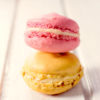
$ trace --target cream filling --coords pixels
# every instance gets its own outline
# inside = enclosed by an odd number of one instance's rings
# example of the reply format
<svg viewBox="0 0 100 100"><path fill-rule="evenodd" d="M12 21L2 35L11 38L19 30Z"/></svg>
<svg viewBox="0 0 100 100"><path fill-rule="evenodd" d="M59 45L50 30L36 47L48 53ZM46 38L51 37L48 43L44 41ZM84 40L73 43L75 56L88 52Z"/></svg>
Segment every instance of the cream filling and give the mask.
<svg viewBox="0 0 100 100"><path fill-rule="evenodd" d="M82 69L80 72L73 76L67 76L60 78L52 78L42 79L42 80L37 77L33 80L36 82L43 83L52 83L62 81L75 79L76 77L82 73ZM32 79L32 76L30 75L25 75L26 78L31 79Z"/></svg>
<svg viewBox="0 0 100 100"><path fill-rule="evenodd" d="M44 32L48 32L53 33L59 35L64 35L76 37L79 37L79 32L78 34L67 32L62 32L61 30L55 29L49 28L51 29L40 28L35 27L31 28L28 28L27 31L31 31Z"/></svg>
<svg viewBox="0 0 100 100"><path fill-rule="evenodd" d="M55 78L45 79L38 81L41 83L50 83L62 81L75 79L80 73L75 74L77 75L71 76L67 76L63 78ZM35 81L37 81L36 79Z"/></svg>

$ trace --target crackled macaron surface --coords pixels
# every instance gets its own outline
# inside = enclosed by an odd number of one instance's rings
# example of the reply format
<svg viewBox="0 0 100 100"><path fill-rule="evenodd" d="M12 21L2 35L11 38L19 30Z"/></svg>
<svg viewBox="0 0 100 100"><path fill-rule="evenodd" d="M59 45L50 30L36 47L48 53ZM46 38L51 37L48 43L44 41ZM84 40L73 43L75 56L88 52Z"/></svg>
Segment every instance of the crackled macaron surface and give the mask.
<svg viewBox="0 0 100 100"><path fill-rule="evenodd" d="M78 83L83 75L83 70L80 63L78 59L74 54L70 53L66 53L62 54L58 53L50 53L40 52L35 53L37 54L32 55L27 58L22 70L22 75L24 80L28 86L34 90L47 94L58 94L66 91L70 89Z"/></svg>
<svg viewBox="0 0 100 100"><path fill-rule="evenodd" d="M37 49L41 51L57 53L58 52L66 52L74 49L78 46L80 42L79 35L79 28L78 24L74 21L68 18L55 13L51 13L51 14L46 15L41 18L36 19L32 19L27 22L27 28L25 34L25 42L31 47Z"/></svg>

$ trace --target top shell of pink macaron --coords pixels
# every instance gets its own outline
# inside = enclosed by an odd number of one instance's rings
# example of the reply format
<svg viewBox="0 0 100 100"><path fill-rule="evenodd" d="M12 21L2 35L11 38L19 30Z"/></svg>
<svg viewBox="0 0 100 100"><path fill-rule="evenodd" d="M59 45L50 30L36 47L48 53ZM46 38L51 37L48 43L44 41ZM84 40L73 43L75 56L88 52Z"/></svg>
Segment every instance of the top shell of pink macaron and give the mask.
<svg viewBox="0 0 100 100"><path fill-rule="evenodd" d="M48 29L49 28L58 29L62 31L69 31L73 33L79 33L79 27L77 23L71 19L67 17L60 15L56 13L50 13L52 14L48 14L44 16L41 18L36 19L32 19L27 22L27 26L30 27L47 28Z"/></svg>

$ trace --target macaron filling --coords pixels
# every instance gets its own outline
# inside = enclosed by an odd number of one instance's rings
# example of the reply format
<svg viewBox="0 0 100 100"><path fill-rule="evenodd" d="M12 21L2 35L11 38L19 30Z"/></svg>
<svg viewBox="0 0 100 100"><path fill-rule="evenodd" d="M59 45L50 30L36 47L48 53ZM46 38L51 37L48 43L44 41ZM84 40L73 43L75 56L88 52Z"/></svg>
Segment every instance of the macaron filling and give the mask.
<svg viewBox="0 0 100 100"><path fill-rule="evenodd" d="M69 76L71 75L60 76L62 75L53 75L45 74L41 74L37 73L39 74L34 73L33 72L31 76L28 72L23 71L22 75L23 77L24 78L29 80L33 82L33 84L40 87L41 83L43 88L44 85L44 87L47 86L45 87L49 86L53 86L50 88L57 87L61 87L65 86L69 84L74 85L74 83L75 81L80 79L82 77L83 73L83 69L81 68L79 72L74 75Z"/></svg>
<svg viewBox="0 0 100 100"><path fill-rule="evenodd" d="M74 38L74 40L78 38L79 38L79 33L75 34L77 33L70 33L69 31L65 31L63 32L59 30L55 29L49 29L35 28L30 28L26 30L28 31L25 33L27 37L28 35L28 38L32 38L36 36L39 37L49 38L53 38L59 40L68 40L66 41L70 40L73 40Z"/></svg>
<svg viewBox="0 0 100 100"><path fill-rule="evenodd" d="M76 37L79 37L79 33L71 33L71 32L67 30L68 31L63 31L56 29L50 28L48 29L44 28L40 28L34 27L32 28L28 28L27 31L33 31L40 32L44 32L53 33L57 35L64 35Z"/></svg>

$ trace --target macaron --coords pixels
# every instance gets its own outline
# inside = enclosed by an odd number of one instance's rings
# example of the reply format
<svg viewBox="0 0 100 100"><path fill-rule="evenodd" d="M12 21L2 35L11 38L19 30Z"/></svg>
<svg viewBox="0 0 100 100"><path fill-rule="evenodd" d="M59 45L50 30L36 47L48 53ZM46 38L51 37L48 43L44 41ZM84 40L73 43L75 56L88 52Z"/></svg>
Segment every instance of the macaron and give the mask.
<svg viewBox="0 0 100 100"><path fill-rule="evenodd" d="M54 53L58 53L67 52L73 50L78 46L80 42L79 33L79 27L77 23L71 19L69 18L55 13L51 13L51 14L44 15L43 17L34 19L30 19L27 23L27 28L25 32L25 40L26 44L33 48L38 50L41 51Z"/></svg>
<svg viewBox="0 0 100 100"><path fill-rule="evenodd" d="M42 93L49 94L58 94L66 91L70 89L76 85L79 82L83 75L83 69L78 58L73 54L68 52L66 53L52 53L42 52L38 52L34 54L32 54L28 57L27 58L23 67L22 71L22 75L24 80L29 87L34 90Z"/></svg>

